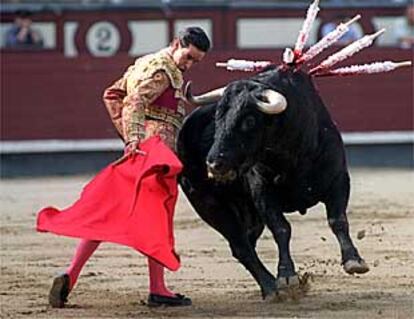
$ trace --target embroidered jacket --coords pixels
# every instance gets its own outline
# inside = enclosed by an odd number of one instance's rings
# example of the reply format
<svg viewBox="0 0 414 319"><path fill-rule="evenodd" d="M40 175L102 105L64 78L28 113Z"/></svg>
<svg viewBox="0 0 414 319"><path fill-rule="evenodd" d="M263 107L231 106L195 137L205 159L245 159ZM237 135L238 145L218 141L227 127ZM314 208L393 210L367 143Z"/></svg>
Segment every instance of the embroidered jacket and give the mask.
<svg viewBox="0 0 414 319"><path fill-rule="evenodd" d="M126 143L133 141L145 139L158 134L173 150L175 146L175 139L177 132L181 125L185 112L183 101L181 100L183 79L181 72L165 49L156 53L145 56L136 60L134 65L130 66L121 79L117 80L114 84L105 90L103 99L116 129Z"/></svg>

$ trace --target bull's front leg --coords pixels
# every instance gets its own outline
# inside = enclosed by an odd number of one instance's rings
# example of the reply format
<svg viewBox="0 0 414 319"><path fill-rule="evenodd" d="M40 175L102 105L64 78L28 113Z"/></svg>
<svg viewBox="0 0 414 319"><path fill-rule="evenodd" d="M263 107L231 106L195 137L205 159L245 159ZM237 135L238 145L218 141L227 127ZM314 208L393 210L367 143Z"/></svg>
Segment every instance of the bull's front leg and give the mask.
<svg viewBox="0 0 414 319"><path fill-rule="evenodd" d="M279 253L279 258L277 270L277 281L279 293L288 290L299 288L299 278L295 270L294 262L291 257L290 250L291 226L284 216L282 210L278 208L278 204L273 193L270 192L271 187L266 183L266 179L257 174L255 174L249 181L252 196L257 209L261 215L264 222L271 232L277 244Z"/></svg>
<svg viewBox="0 0 414 319"><path fill-rule="evenodd" d="M252 275L260 287L263 299L271 298L276 294L277 288L275 277L268 271L259 258L255 250L255 244L258 234L251 233L249 235L245 226L243 226L239 218L234 211L229 208L229 202L220 201L218 197L211 194L210 188L194 187L188 197L201 218L225 237L228 241L233 255ZM187 190L188 185L183 185L184 190Z"/></svg>
<svg viewBox="0 0 414 319"><path fill-rule="evenodd" d="M243 233L239 236L228 236L230 247L233 255L251 274L259 285L261 289L262 297L264 299L272 298L277 292L277 284L273 275L267 270L258 257L256 252L249 242L247 237Z"/></svg>
<svg viewBox="0 0 414 319"><path fill-rule="evenodd" d="M328 222L340 245L342 260L342 264L346 272L350 274L359 273L364 273L369 271L369 267L361 257L357 249L353 243L349 233L349 225L346 212L349 196L349 177L347 173L344 173L337 178L332 185L330 194L325 201L327 212Z"/></svg>
<svg viewBox="0 0 414 319"><path fill-rule="evenodd" d="M295 269L294 263L291 257L290 250L291 226L284 216L282 212L269 209L264 212L265 218L265 223L272 233L278 247L279 257L277 272L278 270L277 279L278 289L281 290L293 288L297 288L299 285L299 279Z"/></svg>

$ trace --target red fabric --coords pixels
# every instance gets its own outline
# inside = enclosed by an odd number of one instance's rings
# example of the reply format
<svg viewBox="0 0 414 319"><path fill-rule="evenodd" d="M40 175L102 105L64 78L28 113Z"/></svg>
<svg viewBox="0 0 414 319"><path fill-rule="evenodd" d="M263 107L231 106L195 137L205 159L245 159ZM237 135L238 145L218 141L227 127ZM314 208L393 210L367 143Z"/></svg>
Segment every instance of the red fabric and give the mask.
<svg viewBox="0 0 414 319"><path fill-rule="evenodd" d="M180 265L179 259L174 250L173 219L174 209L178 193L176 178L182 168L182 164L172 151L156 136L141 143L140 149L148 153L144 156L137 155L118 164L112 164L105 168L90 182L85 186L79 200L67 209L61 210L51 207L45 208L39 212L37 222L37 230L41 232L52 232L56 234L93 240L113 242L129 246L153 258L171 270L177 270Z"/></svg>
<svg viewBox="0 0 414 319"><path fill-rule="evenodd" d="M178 104L179 100L175 96L175 89L173 89L170 85L153 103L154 105L159 106L170 109L174 111L177 111Z"/></svg>

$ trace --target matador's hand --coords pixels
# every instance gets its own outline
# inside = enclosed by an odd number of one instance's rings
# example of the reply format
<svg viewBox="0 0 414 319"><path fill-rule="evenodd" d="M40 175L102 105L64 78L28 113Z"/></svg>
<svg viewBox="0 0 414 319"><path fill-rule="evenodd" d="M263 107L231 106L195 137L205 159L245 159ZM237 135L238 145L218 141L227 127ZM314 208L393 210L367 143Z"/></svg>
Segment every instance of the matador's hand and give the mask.
<svg viewBox="0 0 414 319"><path fill-rule="evenodd" d="M125 154L126 156L139 154L140 155L146 155L146 152L143 151L139 149L139 142L138 140L136 141L132 141L127 144L125 148Z"/></svg>

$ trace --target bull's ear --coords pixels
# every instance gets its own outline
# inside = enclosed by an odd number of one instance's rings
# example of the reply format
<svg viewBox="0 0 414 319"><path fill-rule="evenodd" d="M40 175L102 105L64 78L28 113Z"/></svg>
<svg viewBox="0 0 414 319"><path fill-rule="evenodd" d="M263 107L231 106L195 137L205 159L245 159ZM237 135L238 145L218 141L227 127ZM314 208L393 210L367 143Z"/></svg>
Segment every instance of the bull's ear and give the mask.
<svg viewBox="0 0 414 319"><path fill-rule="evenodd" d="M270 89L266 89L261 92L258 96L252 95L254 102L259 110L267 114L278 114L282 112L286 109L287 105L287 101L285 97L280 93L276 91Z"/></svg>

